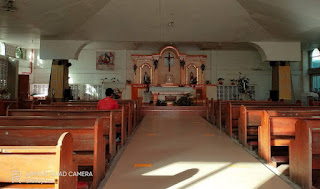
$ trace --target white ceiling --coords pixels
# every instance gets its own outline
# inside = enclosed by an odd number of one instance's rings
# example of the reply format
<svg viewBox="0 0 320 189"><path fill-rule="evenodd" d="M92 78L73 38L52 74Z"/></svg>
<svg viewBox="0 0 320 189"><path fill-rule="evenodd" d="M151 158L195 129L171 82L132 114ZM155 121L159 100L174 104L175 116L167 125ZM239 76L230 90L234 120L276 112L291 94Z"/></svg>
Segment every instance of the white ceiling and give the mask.
<svg viewBox="0 0 320 189"><path fill-rule="evenodd" d="M10 12L0 11L0 40L13 44L29 48L39 48L40 37L47 39L63 39L86 40L94 41L96 46L100 48L107 46L115 46L115 48L123 48L136 49L138 44L149 43L190 43L199 45L203 49L215 47L222 42L226 44L233 44L238 42L261 41L301 41L305 44L316 43L320 40L320 0L314 0L195 0L76 0L56 0L52 1L38 0L16 0L17 12ZM169 26L168 22L173 22L175 26Z"/></svg>

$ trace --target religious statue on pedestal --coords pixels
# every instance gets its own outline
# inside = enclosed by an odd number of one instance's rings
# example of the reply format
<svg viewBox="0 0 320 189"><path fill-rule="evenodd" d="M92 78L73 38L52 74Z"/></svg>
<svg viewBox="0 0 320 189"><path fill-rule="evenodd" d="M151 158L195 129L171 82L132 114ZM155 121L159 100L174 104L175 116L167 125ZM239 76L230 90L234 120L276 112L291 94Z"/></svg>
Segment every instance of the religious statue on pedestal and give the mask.
<svg viewBox="0 0 320 189"><path fill-rule="evenodd" d="M194 75L192 71L190 73L190 79L189 80L190 84L197 84L197 77L194 77Z"/></svg>
<svg viewBox="0 0 320 189"><path fill-rule="evenodd" d="M144 84L150 84L151 82L150 77L149 77L147 72L145 72L143 80L144 82Z"/></svg>

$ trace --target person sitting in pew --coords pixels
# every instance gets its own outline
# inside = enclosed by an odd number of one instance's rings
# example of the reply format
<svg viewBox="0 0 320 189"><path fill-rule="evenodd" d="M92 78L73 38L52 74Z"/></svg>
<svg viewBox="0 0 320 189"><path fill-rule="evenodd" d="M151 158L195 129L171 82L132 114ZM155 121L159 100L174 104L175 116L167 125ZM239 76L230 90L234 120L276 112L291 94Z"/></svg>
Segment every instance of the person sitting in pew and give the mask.
<svg viewBox="0 0 320 189"><path fill-rule="evenodd" d="M100 110L106 110L119 109L118 102L112 98L114 94L114 93L113 89L109 88L107 88L105 94L106 94L106 98L103 99L98 102L97 109Z"/></svg>
<svg viewBox="0 0 320 189"><path fill-rule="evenodd" d="M117 101L113 99L114 92L113 89L109 88L107 88L105 94L106 94L106 98L103 99L98 102L97 109L100 110L108 110L119 109L119 106ZM121 141L121 137L119 133L117 133L116 136L116 142L120 142ZM116 126L119 127L119 125ZM121 125L120 126L121 128Z"/></svg>

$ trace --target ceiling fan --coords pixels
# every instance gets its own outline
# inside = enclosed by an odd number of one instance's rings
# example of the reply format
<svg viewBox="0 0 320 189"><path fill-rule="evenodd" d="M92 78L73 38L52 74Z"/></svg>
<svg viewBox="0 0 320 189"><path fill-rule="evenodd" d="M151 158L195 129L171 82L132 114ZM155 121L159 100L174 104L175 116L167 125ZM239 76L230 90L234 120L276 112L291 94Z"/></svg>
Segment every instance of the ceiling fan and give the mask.
<svg viewBox="0 0 320 189"><path fill-rule="evenodd" d="M15 12L17 9L14 5L15 0L3 0L3 6L1 6L1 10L3 10L11 12Z"/></svg>

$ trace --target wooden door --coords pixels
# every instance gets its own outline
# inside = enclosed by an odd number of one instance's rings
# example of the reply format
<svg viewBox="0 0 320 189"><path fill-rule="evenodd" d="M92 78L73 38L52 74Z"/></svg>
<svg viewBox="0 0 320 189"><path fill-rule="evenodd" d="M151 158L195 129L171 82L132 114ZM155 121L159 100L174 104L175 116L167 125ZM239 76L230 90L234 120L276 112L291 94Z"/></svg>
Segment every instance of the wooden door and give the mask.
<svg viewBox="0 0 320 189"><path fill-rule="evenodd" d="M19 75L18 93L18 98L27 99L28 99L29 93L29 75Z"/></svg>

